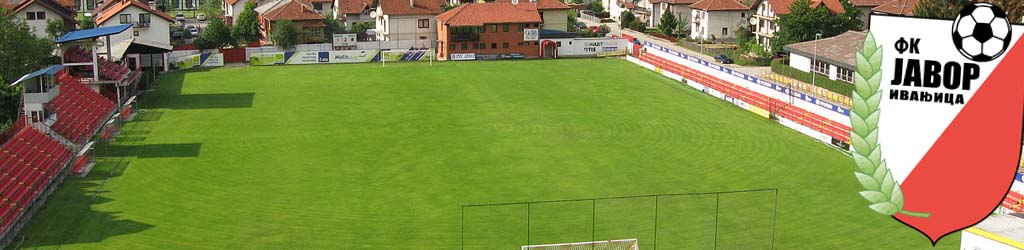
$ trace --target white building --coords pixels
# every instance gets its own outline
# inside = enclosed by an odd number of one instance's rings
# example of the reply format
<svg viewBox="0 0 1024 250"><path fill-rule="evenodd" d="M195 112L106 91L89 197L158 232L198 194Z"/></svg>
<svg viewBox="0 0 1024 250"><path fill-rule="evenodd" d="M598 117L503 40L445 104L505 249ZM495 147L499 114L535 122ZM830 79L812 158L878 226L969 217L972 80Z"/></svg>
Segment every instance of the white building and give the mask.
<svg viewBox="0 0 1024 250"><path fill-rule="evenodd" d="M833 37L817 40L787 45L784 49L790 53L790 59L789 66L805 72L812 72L829 77L828 79L846 82L853 84L853 77L856 67L856 53L865 39L867 34L863 32L855 31L850 31Z"/></svg>
<svg viewBox="0 0 1024 250"><path fill-rule="evenodd" d="M661 17L665 12L669 12L676 17L677 22L682 22L691 20L692 10L689 5L697 2L697 0L651 0L653 7L651 11L652 17L649 26L656 27L660 24Z"/></svg>
<svg viewBox="0 0 1024 250"><path fill-rule="evenodd" d="M355 23L361 23L376 22L370 15L373 5L373 0L335 0L334 5L338 6L335 11L335 18L343 21L343 23L350 31Z"/></svg>
<svg viewBox="0 0 1024 250"><path fill-rule="evenodd" d="M154 9L149 5L138 0L119 0L103 5L95 18L96 27L105 27L114 26L122 24L133 24L132 28L126 31L111 37L113 43L124 41L134 38L134 40L140 40L158 44L170 45L170 26L173 21L172 17L161 11Z"/></svg>
<svg viewBox="0 0 1024 250"><path fill-rule="evenodd" d="M546 29L564 31L568 31L568 11L570 7L558 0L532 0L531 2L535 4L543 22L541 28Z"/></svg>
<svg viewBox="0 0 1024 250"><path fill-rule="evenodd" d="M774 34L781 29L777 23L779 16L789 14L791 5L797 0L765 0L759 5L753 17L755 26L754 33L758 42L766 51L770 51L772 47L771 39L774 39ZM811 7L816 8L823 5L832 13L844 13L844 10L839 0L811 0Z"/></svg>
<svg viewBox="0 0 1024 250"><path fill-rule="evenodd" d="M752 10L752 6L756 6L756 0L713 0L703 0L690 5L692 12L690 21L691 27L690 37L693 39L701 39L714 41L719 40L733 39L736 35L736 31L741 28L747 28L749 24L748 19Z"/></svg>
<svg viewBox="0 0 1024 250"><path fill-rule="evenodd" d="M62 6L53 0L25 0L11 8L13 15L10 15L12 19L23 21L28 26L30 30L36 37L43 38L49 37L45 30L49 22L56 21L62 21L67 30L71 30L75 28L75 12Z"/></svg>
<svg viewBox="0 0 1024 250"><path fill-rule="evenodd" d="M437 40L437 22L435 17L442 12L445 2L441 0L375 0L376 11L370 15L375 18L376 25L374 30L379 41L397 41L400 47L421 47L426 48L434 46Z"/></svg>

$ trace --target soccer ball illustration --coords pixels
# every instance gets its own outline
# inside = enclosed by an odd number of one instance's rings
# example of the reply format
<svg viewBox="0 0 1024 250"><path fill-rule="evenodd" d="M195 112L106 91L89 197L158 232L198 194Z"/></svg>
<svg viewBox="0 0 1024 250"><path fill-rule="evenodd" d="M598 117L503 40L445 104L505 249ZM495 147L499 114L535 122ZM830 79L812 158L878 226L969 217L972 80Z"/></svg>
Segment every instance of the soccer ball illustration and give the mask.
<svg viewBox="0 0 1024 250"><path fill-rule="evenodd" d="M955 46L962 55L969 59L974 61L985 62L993 60L999 57L1006 51L1010 44L1011 34L1011 27L1008 22L1006 13L998 7L987 3L975 3L962 9L956 20L954 21L952 29L952 36Z"/></svg>

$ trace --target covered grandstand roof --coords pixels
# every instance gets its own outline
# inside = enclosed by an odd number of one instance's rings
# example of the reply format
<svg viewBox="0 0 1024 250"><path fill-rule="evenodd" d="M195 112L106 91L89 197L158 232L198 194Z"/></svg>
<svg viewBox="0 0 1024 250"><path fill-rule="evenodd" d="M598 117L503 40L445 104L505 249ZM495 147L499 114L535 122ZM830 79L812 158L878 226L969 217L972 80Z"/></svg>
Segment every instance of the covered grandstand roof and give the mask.
<svg viewBox="0 0 1024 250"><path fill-rule="evenodd" d="M86 39L106 36L118 34L132 27L132 24L124 24L120 25L81 30L69 32L56 40L56 43L63 43Z"/></svg>
<svg viewBox="0 0 1024 250"><path fill-rule="evenodd" d="M33 78L42 75L54 75L64 67L61 65L53 65L46 68L41 69L31 73L26 74L17 80L10 84L12 86L16 85L25 80Z"/></svg>

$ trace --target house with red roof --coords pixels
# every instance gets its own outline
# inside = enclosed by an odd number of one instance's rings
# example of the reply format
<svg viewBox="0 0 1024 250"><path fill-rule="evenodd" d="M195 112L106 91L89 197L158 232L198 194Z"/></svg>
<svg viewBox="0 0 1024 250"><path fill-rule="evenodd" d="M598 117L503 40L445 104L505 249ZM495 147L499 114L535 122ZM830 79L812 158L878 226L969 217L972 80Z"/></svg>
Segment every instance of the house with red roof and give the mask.
<svg viewBox="0 0 1024 250"><path fill-rule="evenodd" d="M10 18L22 21L29 27L31 33L40 38L45 38L49 36L45 31L49 21L57 21L62 22L67 29L74 29L76 24L75 17L76 14L74 10L68 8L53 0L24 0L17 3L8 3L4 8L10 8L11 12Z"/></svg>
<svg viewBox="0 0 1024 250"><path fill-rule="evenodd" d="M373 0L334 0L335 12L335 18L342 21L344 26L348 29L351 30L356 23L367 23L376 21L370 15L373 4Z"/></svg>
<svg viewBox="0 0 1024 250"><path fill-rule="evenodd" d="M297 40L298 43L317 43L324 42L324 27L326 27L323 16L313 8L311 2L298 0L282 0L275 2L266 4L257 8L256 11L259 15L259 21L264 43L271 43L270 39L271 35L276 28L276 22L282 20L290 20L300 32L300 36Z"/></svg>
<svg viewBox="0 0 1024 250"><path fill-rule="evenodd" d="M748 28L749 24L748 20L753 11L753 9L761 0L701 0L689 6L692 10L690 19L691 29L690 37L693 39L713 40L722 40L735 39L737 29Z"/></svg>
<svg viewBox="0 0 1024 250"><path fill-rule="evenodd" d="M699 1L700 0L650 0L652 6L651 14L652 18L650 19L649 26L653 27L657 27L660 23L661 16L666 12L668 12L675 16L677 20L685 21L691 19L692 12L691 5Z"/></svg>
<svg viewBox="0 0 1024 250"><path fill-rule="evenodd" d="M441 61L451 59L452 55L500 55L517 54L527 57L538 57L539 53L538 31L544 22L535 4L531 2L505 1L486 3L466 3L437 16L438 57Z"/></svg>
<svg viewBox="0 0 1024 250"><path fill-rule="evenodd" d="M543 21L542 28L546 29L562 31L568 31L569 24L568 23L568 14L569 6L558 0L534 0L536 1L531 1L536 7Z"/></svg>
<svg viewBox="0 0 1024 250"><path fill-rule="evenodd" d="M100 6L95 9L95 17L96 27L106 27L115 26L123 24L132 24L132 28L126 31L111 37L112 44L130 40L143 41L155 44L170 46L170 25L174 22L171 16L139 0L112 0Z"/></svg>
<svg viewBox="0 0 1024 250"><path fill-rule="evenodd" d="M791 13L790 8L797 0L765 0L758 6L757 11L754 15L754 20L755 28L753 32L755 35L758 43L768 52L772 47L771 41L774 37L775 33L779 31L778 18L782 15L786 15ZM839 0L811 0L811 7L815 8L822 6L828 9L830 13L836 14L840 14L845 12L844 8Z"/></svg>
<svg viewBox="0 0 1024 250"><path fill-rule="evenodd" d="M370 14L375 20L375 31L377 41L395 41L399 47L409 47L426 48L433 47L437 40L437 15L443 13L444 0L374 0L375 11Z"/></svg>
<svg viewBox="0 0 1024 250"><path fill-rule="evenodd" d="M860 9L862 14L860 18L862 22L862 28L865 29L869 28L870 15L873 11L871 10L891 0L849 0L852 5L857 8Z"/></svg>

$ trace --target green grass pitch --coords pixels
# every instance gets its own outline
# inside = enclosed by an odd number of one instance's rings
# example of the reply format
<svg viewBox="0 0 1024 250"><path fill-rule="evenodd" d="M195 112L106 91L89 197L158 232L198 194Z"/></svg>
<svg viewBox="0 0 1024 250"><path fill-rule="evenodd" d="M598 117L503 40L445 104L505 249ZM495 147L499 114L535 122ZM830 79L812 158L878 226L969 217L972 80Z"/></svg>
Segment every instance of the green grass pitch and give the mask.
<svg viewBox="0 0 1024 250"><path fill-rule="evenodd" d="M22 232L27 238L20 246L26 249L459 249L464 237L467 249L516 249L523 245L581 241L638 238L642 249L760 249L880 249L932 249L925 237L891 218L873 213L858 193L852 161L843 154L798 133L620 59L581 59L493 62L423 63L367 64L224 68L166 74L156 89L141 98L142 112L114 142L97 148L99 164L87 178L69 178ZM474 204L736 190L778 188L777 227L772 233L774 193L755 193L664 197L658 199L657 223L652 198L533 204L528 225L524 205L466 209L463 222L462 205ZM952 249L959 245L959 233L939 241L940 248Z"/></svg>

